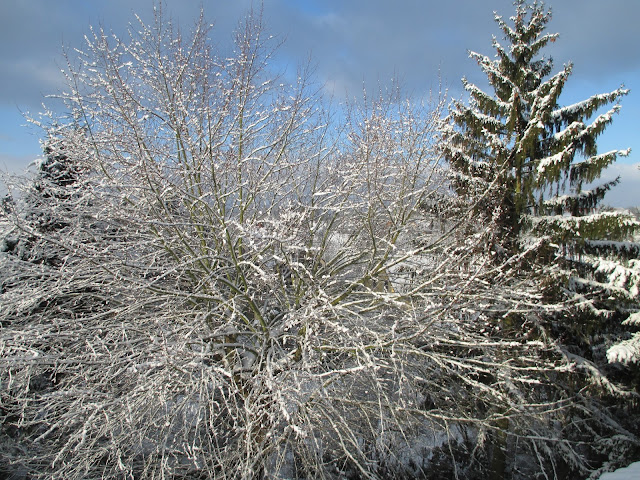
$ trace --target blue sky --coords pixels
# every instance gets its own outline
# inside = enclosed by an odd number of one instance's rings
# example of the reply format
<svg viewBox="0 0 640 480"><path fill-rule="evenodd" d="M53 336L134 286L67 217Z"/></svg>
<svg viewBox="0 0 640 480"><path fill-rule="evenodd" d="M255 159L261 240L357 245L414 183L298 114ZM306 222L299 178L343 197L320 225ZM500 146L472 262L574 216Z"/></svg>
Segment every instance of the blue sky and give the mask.
<svg viewBox="0 0 640 480"><path fill-rule="evenodd" d="M311 58L316 67L316 78L339 99L360 94L363 83L373 88L398 76L408 93L419 96L439 87L440 78L452 97L461 98L460 78L464 76L480 85L484 79L476 64L467 57L467 49L493 56L491 37L501 35L493 19L493 10L507 18L515 11L511 0L314 0L263 0L268 32L285 40L280 52L281 60L292 66ZM63 49L81 48L89 25L101 25L123 36L135 12L145 20L151 17L153 0L3 0L0 6L0 169L13 172L21 171L40 154L39 131L24 126L23 112L39 113L45 95L62 89ZM640 88L640 29L636 26L640 15L640 0L554 0L545 3L554 10L549 32L560 32L560 38L546 51L554 58L557 69L570 60L574 63L574 72L560 101L567 104L616 89L623 83L632 91L622 102L622 110L600 140L600 151L631 148L633 153L608 171L606 177L622 176L622 184L607 196L608 203L618 206L640 205ZM213 34L216 45L228 46L236 23L251 4L251 0L166 0L165 11L186 28L196 19L202 4L208 20L215 24Z"/></svg>

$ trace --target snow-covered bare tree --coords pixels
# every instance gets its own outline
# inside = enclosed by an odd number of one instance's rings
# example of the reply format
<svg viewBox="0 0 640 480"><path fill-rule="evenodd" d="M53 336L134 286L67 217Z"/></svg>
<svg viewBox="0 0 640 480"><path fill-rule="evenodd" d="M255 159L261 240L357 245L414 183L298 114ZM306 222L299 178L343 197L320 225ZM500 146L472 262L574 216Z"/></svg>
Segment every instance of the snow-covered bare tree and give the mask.
<svg viewBox="0 0 640 480"><path fill-rule="evenodd" d="M35 478L75 479L168 478L367 478L433 476L473 479L490 472L501 478L510 464L513 478L539 472L560 477L563 465L589 470L569 431L584 429L573 421L576 403L557 380L573 373L532 321L529 330L503 332L492 316L492 308L508 315L537 309L539 295L518 285L507 269L474 254L484 237L457 235L474 217L473 208L435 229L426 208L442 195L444 173L438 156L443 102L417 104L389 94L349 107L338 126L331 123L318 91L303 68L292 84L270 71L273 40L265 35L259 14L251 13L239 27L232 57L219 56L209 42L207 23L201 18L190 35L183 36L159 12L151 26L139 21L127 40L96 30L67 70L66 115L39 120L47 137L62 147L77 174L73 182L49 182L47 189L33 189L38 202L14 194L13 227L34 236L59 259L46 267L33 261L3 271L2 303L0 341L1 452L14 469ZM31 229L29 219L51 208L64 220L53 229ZM54 300L32 309L28 301L47 296ZM620 444L632 439L608 425Z"/></svg>

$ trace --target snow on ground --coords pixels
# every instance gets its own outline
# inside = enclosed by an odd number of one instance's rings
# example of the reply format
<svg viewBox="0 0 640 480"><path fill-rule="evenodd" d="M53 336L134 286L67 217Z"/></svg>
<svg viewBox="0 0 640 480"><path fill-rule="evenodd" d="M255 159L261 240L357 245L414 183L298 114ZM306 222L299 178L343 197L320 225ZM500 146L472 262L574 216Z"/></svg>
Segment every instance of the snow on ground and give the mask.
<svg viewBox="0 0 640 480"><path fill-rule="evenodd" d="M599 480L640 480L640 462L636 462L625 468L618 469L614 472L606 473L601 476Z"/></svg>

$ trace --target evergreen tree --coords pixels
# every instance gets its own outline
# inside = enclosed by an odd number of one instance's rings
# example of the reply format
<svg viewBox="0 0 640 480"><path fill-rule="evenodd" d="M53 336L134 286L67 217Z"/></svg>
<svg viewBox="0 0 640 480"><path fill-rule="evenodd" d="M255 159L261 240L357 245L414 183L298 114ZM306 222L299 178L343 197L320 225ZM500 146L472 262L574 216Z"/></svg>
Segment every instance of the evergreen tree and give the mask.
<svg viewBox="0 0 640 480"><path fill-rule="evenodd" d="M83 188L82 176L84 168L74 154L70 155L61 139L52 136L44 142L43 149L44 156L36 162L35 176L26 189L26 196L17 204L10 196L3 202L4 210L15 213L13 220L15 224L4 236L0 245L0 251L8 253L23 261L53 265L60 261L60 249L50 244L43 244L40 239L44 233L57 231L62 233L69 225ZM80 131L72 135L83 135Z"/></svg>
<svg viewBox="0 0 640 480"><path fill-rule="evenodd" d="M603 170L629 151L613 151L598 155L596 139L610 123L620 107L618 103L589 121L603 107L617 101L629 92L622 87L610 93L598 95L564 108L557 103L573 68L570 63L552 77L553 59L539 55L543 48L557 39L558 35L544 32L552 11L545 10L543 2L518 0L512 26L496 14L496 20L509 44L503 47L494 36L495 60L475 52L470 53L486 75L494 94L487 93L464 78L462 83L470 96L469 106L459 102L454 103L445 154L455 174L454 187L457 193L465 197L485 197L479 208L496 217L501 235L506 237L502 245L511 245L520 232L528 215L583 216L593 211L608 190L617 184L617 179L589 191L583 191L582 186L600 177ZM601 216L588 222L590 231L601 236L609 232L612 224L616 225L615 237L625 237L634 227L626 223L627 215L614 215L614 219Z"/></svg>
<svg viewBox="0 0 640 480"><path fill-rule="evenodd" d="M599 330L603 344L610 346L622 333L611 327L626 319L627 324L638 323L640 272L638 264L638 245L630 241L640 225L630 213L622 211L601 211L600 205L606 193L619 182L619 178L586 191L583 186L596 181L607 167L630 150L598 153L597 139L620 109L619 100L629 91L621 87L609 93L599 94L569 106L562 106L558 101L573 68L570 63L552 76L553 59L541 55L542 50L559 35L544 32L552 14L542 2L519 0L515 3L516 13L508 22L496 14L496 20L505 37L506 46L494 38L495 59L474 52L470 53L485 74L493 93L488 93L463 78L463 84L470 97L469 105L455 101L451 112L444 152L453 172L453 189L464 199L477 201L478 214L493 221L489 244L494 253L519 252L534 239L550 247L537 260L552 258L551 267L545 271L563 279L562 298L579 306L581 336L586 337ZM636 337L609 351L609 360L636 361L640 356L640 338ZM585 314L590 327L584 329Z"/></svg>

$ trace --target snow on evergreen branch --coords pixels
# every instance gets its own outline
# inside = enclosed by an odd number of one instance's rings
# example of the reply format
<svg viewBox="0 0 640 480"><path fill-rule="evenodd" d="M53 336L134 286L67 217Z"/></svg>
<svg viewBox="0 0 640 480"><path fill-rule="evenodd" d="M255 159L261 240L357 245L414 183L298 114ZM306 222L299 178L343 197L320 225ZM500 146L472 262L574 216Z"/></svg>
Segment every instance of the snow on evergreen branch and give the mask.
<svg viewBox="0 0 640 480"><path fill-rule="evenodd" d="M629 93L629 90L622 87L610 93L594 95L588 99L574 104L562 107L554 111L551 116L551 120L556 123L568 124L577 120L589 118L593 113L597 109L616 100L620 97Z"/></svg>
<svg viewBox="0 0 640 480"><path fill-rule="evenodd" d="M585 239L610 236L614 239L627 236L631 233L637 230L640 224L633 216L625 212L602 212L581 216L560 215L542 216L527 216L527 220L531 225L534 230L542 232L554 232L563 236L567 235L571 237L581 237Z"/></svg>
<svg viewBox="0 0 640 480"><path fill-rule="evenodd" d="M607 359L610 363L619 362L625 364L640 362L640 332L636 332L630 339L621 342L614 345L607 350Z"/></svg>

